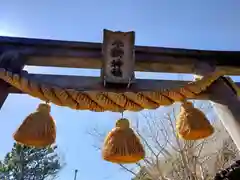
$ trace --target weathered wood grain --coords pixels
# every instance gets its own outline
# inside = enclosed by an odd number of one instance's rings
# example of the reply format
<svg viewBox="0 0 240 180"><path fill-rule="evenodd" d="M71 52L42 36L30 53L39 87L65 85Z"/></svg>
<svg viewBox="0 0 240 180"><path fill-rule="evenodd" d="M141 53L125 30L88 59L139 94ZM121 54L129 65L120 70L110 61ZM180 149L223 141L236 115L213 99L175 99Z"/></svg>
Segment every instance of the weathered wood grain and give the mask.
<svg viewBox="0 0 240 180"><path fill-rule="evenodd" d="M27 65L44 66L64 67L85 68L95 68L100 69L102 66L101 60L102 56L102 43L75 42L37 39L5 37L0 37L0 52L11 50L15 50L27 56ZM240 51L214 51L194 50L170 48L153 47L141 46L135 46L135 55L136 63L135 70L140 71L160 72L181 73L194 73L194 65L200 62L206 62L211 64L215 64L218 69L226 70L228 75L240 75Z"/></svg>
<svg viewBox="0 0 240 180"><path fill-rule="evenodd" d="M15 73L20 73L24 66L24 60L23 55L22 57L19 53L12 51L5 51L4 53L0 54L0 67L11 71ZM0 109L1 109L9 93L9 90L11 86L4 81L2 80L0 80Z"/></svg>
<svg viewBox="0 0 240 180"><path fill-rule="evenodd" d="M121 92L128 91L132 92L147 91L156 91L171 88L178 88L179 86L183 86L187 84L189 82L185 81L179 81L163 80L141 79L137 79L135 83L130 86L131 87L127 89L126 85L117 84L113 84L106 87L104 87L103 83L100 77L79 76L61 75L39 74L28 74L29 78L36 82L47 84L51 86L55 86L63 88L74 89L76 89L80 91L106 91Z"/></svg>
<svg viewBox="0 0 240 180"><path fill-rule="evenodd" d="M76 76L59 75L41 74L29 74L29 77L36 82L48 84L52 86L57 86L62 88L75 89L79 90L80 91L92 91L119 92L119 93L127 91L131 92L148 91L157 91L165 89L177 88L185 86L186 84L190 82L191 81L168 80L163 80L141 79L137 79L135 84L132 84L127 90L125 86L115 86L117 85L111 86L106 88L104 87L100 77ZM213 92L207 91L203 93L202 93L196 97L196 99L207 100L209 99L209 94ZM24 93L19 90L13 87L12 86L9 90L10 93ZM240 82L236 84L240 87Z"/></svg>
<svg viewBox="0 0 240 180"><path fill-rule="evenodd" d="M131 31L131 32L118 32L107 30L105 29L104 31L102 52L103 56L102 61L101 76L104 82L107 83L123 84L127 84L133 81L134 81L135 77L134 69L135 65L135 55L134 51L135 37L135 32Z"/></svg>

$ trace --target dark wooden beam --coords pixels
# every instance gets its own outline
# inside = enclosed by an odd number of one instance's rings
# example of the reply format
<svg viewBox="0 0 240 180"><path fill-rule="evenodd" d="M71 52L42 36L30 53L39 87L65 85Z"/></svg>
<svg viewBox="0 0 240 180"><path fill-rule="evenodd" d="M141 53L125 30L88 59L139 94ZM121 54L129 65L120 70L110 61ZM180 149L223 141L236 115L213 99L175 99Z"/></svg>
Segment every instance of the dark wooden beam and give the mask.
<svg viewBox="0 0 240 180"><path fill-rule="evenodd" d="M189 82L185 81L179 81L163 80L141 79L137 79L136 83L131 85L129 89L126 90L126 85L111 85L106 88L104 86L101 78L99 77L79 76L61 75L39 74L28 74L28 77L33 80L37 82L47 84L51 86L55 86L63 88L74 89L76 89L80 91L103 91L108 92L106 91L119 92L123 92L128 91L132 92L147 91L157 91L162 89L171 88L178 88L179 86L183 86L187 84ZM20 91L13 88L12 87L10 93L20 93Z"/></svg>
<svg viewBox="0 0 240 180"><path fill-rule="evenodd" d="M4 53L0 54L0 67L11 71L15 73L20 73L24 66L24 60L23 56L18 53L14 52L10 52L6 51ZM2 80L0 80L0 109L1 109L5 101L6 100L10 90L11 86L4 81Z"/></svg>
<svg viewBox="0 0 240 180"><path fill-rule="evenodd" d="M99 77L95 77L71 76L64 75L34 74L29 74L29 76L32 80L43 83L48 84L52 86L57 86L62 88L75 89L82 91L103 91L108 92L106 91L117 92L124 92L126 91L126 87L112 87L104 88L103 83L102 83L100 78ZM168 89L182 87L191 81L166 80L162 80L142 79L137 79L135 84L134 84L127 90L132 92L145 91L158 91L162 89ZM208 100L209 98L209 94L212 92L207 91L196 97L198 98L195 99ZM10 93L24 93L19 90L13 87L12 86L9 90ZM240 87L240 82L236 84Z"/></svg>
<svg viewBox="0 0 240 180"><path fill-rule="evenodd" d="M83 68L101 68L101 57L102 59L101 48L102 44L100 43L77 42L50 40L21 38L10 37L0 37L0 52L15 50L27 56L27 65L44 66L64 67ZM187 49L165 48L158 47L136 46L136 65L135 70L140 71L160 72L181 73L194 73L194 66L199 62L206 62L211 64L215 64L218 69L226 70L228 75L240 75L240 51L216 51L194 50Z"/></svg>

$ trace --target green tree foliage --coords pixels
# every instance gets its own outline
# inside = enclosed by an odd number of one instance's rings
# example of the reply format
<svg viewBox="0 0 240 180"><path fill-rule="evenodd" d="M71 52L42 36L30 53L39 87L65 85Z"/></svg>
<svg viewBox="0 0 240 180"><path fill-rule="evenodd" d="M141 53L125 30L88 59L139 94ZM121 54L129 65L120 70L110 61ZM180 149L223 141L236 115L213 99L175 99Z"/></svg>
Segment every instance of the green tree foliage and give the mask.
<svg viewBox="0 0 240 180"><path fill-rule="evenodd" d="M13 180L37 180L54 179L63 166L57 153L56 154L57 146L48 147L39 149L40 148L35 148L29 147L16 143L15 142L11 151L11 152L7 153L4 159L0 164L0 179Z"/></svg>

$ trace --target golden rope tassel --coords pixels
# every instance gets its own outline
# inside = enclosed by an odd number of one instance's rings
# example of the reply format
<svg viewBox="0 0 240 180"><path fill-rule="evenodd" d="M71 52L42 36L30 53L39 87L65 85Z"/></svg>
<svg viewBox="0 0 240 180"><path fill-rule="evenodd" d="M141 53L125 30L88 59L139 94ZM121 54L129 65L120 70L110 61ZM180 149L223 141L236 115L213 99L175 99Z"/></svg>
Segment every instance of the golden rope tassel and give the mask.
<svg viewBox="0 0 240 180"><path fill-rule="evenodd" d="M116 122L116 126L107 136L104 142L104 146L102 152L103 159L114 163L135 163L144 158L145 156L145 152L140 140L135 134L133 130L129 127L129 123L128 119L122 118Z"/></svg>
<svg viewBox="0 0 240 180"><path fill-rule="evenodd" d="M183 104L181 106L180 113L178 116L176 123L176 130L179 137L184 139L187 140L197 140L205 138L213 134L214 130L213 126L212 126L203 112L193 106L192 102L183 102Z"/></svg>
<svg viewBox="0 0 240 180"><path fill-rule="evenodd" d="M39 147L37 148L45 147L54 143L56 139L56 127L55 122L51 116L50 113L50 109L51 111L50 105L42 103L38 106L36 112L32 113L28 116L27 116L23 122L14 134L13 136L16 141L25 145L30 146Z"/></svg>

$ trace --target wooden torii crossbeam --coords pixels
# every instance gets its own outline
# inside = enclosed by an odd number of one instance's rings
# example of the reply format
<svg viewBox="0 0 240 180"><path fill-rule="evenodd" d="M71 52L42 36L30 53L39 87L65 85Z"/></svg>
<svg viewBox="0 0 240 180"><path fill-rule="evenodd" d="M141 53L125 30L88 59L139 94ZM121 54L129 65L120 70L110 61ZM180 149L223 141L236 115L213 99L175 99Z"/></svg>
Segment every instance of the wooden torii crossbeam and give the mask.
<svg viewBox="0 0 240 180"><path fill-rule="evenodd" d="M102 69L103 65L102 60L103 56L102 51L104 44L98 43L76 42L48 40L8 37L0 37L0 52L1 56L0 67L15 73L20 73L24 65L78 68L87 68ZM190 73L200 75L204 75L216 70L223 70L227 73L225 75L240 75L240 52L222 51L209 51L181 49L153 47L139 46L135 46L134 50L135 60L134 71L157 72L180 73ZM220 78L208 87L207 90L195 96L194 99L204 99L211 100L218 115L240 151L240 105L237 93L228 83L224 78ZM68 89L76 89L80 91L96 91L125 92L126 88L111 86L109 89L104 86L100 77L82 77L76 76L54 75L30 74L29 77L41 82ZM153 91L166 88L173 88L186 85L189 82L183 81L157 80L137 80L126 90L131 92L146 91ZM0 104L3 105L8 93L22 93L22 91L11 86L7 83L1 80L0 85ZM236 83L238 87L240 84Z"/></svg>

